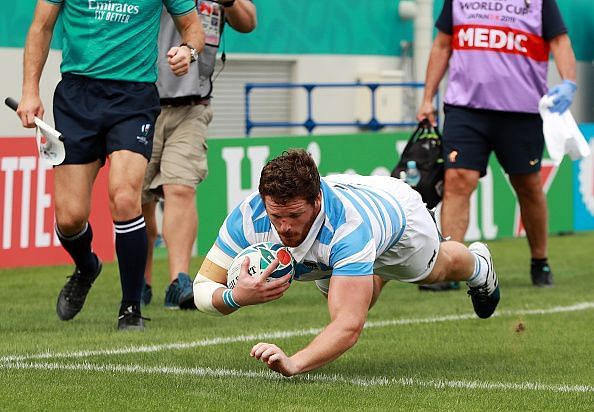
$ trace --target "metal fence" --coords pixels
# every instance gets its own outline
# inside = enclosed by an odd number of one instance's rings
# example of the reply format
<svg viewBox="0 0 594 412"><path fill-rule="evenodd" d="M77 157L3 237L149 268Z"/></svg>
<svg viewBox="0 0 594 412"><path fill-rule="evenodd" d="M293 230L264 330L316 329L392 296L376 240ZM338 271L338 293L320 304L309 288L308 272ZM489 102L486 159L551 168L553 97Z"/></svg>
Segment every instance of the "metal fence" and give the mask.
<svg viewBox="0 0 594 412"><path fill-rule="evenodd" d="M358 127L376 131L388 126L395 127L409 127L418 125L414 118L410 121L400 122L389 122L377 120L377 112L376 93L379 88L386 87L395 87L419 89L424 87L424 83L416 82L396 82L390 83L364 82L355 82L353 83L246 83L244 88L245 106L245 130L246 136L250 136L252 129L260 127L266 128L291 127L304 127L310 135L316 127ZM312 106L312 92L317 88L346 88L368 88L371 94L370 105L370 118L367 122L362 122L358 120L352 121L315 121ZM251 103L252 93L254 89L303 89L306 93L307 114L305 120L301 122L283 121L256 121L252 120L252 107ZM435 106L439 108L439 100Z"/></svg>

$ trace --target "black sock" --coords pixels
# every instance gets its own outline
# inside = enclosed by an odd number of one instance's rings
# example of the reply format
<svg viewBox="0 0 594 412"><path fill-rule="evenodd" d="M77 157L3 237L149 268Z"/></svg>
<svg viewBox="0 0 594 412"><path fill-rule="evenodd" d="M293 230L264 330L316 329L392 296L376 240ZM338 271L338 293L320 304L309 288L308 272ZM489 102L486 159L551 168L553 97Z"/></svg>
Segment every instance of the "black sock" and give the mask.
<svg viewBox="0 0 594 412"><path fill-rule="evenodd" d="M121 309L124 309L132 305L136 312L140 312L140 303L144 281L144 273L147 257L147 249L148 245L146 227L144 219L142 215L128 221L114 222L116 235L116 239L115 243L121 282L122 292L122 298Z"/></svg>
<svg viewBox="0 0 594 412"><path fill-rule="evenodd" d="M140 305L135 303L130 303L124 304L122 301L119 311L119 316L123 315L128 310L134 313L140 314Z"/></svg>
<svg viewBox="0 0 594 412"><path fill-rule="evenodd" d="M546 257L544 258L531 258L531 266L534 267L542 267L548 264L548 258Z"/></svg>
<svg viewBox="0 0 594 412"><path fill-rule="evenodd" d="M66 236L62 234L57 225L55 229L58 237L64 249L69 253L80 272L84 274L90 274L96 272L98 263L96 255L92 251L91 245L93 236L92 229L90 223L87 223L81 232L78 233L71 236Z"/></svg>

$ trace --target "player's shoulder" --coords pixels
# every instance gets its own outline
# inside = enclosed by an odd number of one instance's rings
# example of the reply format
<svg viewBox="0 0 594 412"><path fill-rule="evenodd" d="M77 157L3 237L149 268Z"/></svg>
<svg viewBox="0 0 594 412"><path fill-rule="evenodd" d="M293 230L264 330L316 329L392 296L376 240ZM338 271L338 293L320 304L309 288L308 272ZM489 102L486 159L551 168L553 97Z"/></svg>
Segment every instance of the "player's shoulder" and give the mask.
<svg viewBox="0 0 594 412"><path fill-rule="evenodd" d="M245 238L251 241L263 238L272 231L272 226L263 201L258 192L254 192L238 204L228 217L228 224L236 227L232 229L238 233L242 233Z"/></svg>
<svg viewBox="0 0 594 412"><path fill-rule="evenodd" d="M229 213L226 219L226 224L222 227L233 228L233 231L239 231L244 227L246 223L253 222L258 219L266 216L264 205L258 193L252 193L238 203L236 205Z"/></svg>
<svg viewBox="0 0 594 412"><path fill-rule="evenodd" d="M240 203L239 208L244 216L244 220L249 221L247 220L255 221L267 216L266 213L265 205L263 200L258 192L254 192L248 196Z"/></svg>

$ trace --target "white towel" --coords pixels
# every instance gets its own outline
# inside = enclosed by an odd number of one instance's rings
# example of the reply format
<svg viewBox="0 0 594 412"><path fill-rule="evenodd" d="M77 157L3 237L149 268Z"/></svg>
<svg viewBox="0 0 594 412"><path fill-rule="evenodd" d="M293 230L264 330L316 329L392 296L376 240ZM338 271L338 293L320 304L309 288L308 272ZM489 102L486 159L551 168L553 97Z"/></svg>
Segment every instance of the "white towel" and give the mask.
<svg viewBox="0 0 594 412"><path fill-rule="evenodd" d="M572 160L580 159L591 155L590 147L578 127L571 113L568 109L562 114L551 112L549 109L553 104L554 97L545 95L540 99L539 106L539 111L543 121L543 132L548 153L556 166L560 164L565 154L568 154Z"/></svg>

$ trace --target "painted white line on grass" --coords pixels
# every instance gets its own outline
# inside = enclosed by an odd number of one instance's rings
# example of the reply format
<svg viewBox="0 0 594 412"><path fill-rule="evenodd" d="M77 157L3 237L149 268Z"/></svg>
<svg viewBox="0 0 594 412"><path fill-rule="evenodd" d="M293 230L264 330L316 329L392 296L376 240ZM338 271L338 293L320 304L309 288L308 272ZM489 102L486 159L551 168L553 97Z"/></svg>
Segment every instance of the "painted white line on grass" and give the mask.
<svg viewBox="0 0 594 412"><path fill-rule="evenodd" d="M215 338L185 343L174 343L154 345L147 345L110 349L63 352L49 352L27 355L9 355L0 357L0 363L21 361L38 359L79 358L85 358L95 356L113 356L129 354L191 349L192 348L244 342L254 342L266 340L317 335L323 329L319 328L306 329L287 331L274 331L257 334ZM365 324L365 328L373 328L402 325L422 324L477 319L476 314L463 314L421 318L397 319L380 321L370 321ZM508 311L500 311L493 316L501 317L525 315L543 315L559 313L580 311L594 309L594 302L583 302L568 306L558 306L545 309L535 309Z"/></svg>
<svg viewBox="0 0 594 412"><path fill-rule="evenodd" d="M270 370L260 371L247 371L219 368L214 369L206 367L185 368L164 366L158 367L151 367L130 364L126 365L79 363L72 364L16 362L0 365L1 369L83 371L117 373L129 373L207 377L256 378L278 381L291 380L319 383L337 383L365 387L392 386L401 386L424 387L436 389L452 388L457 389L488 390L506 390L552 392L557 393L594 393L594 387L586 385L549 384L526 382L517 383L505 382L495 382L460 380L423 380L415 378L375 377L346 377L339 375L309 374L290 378L284 378Z"/></svg>

